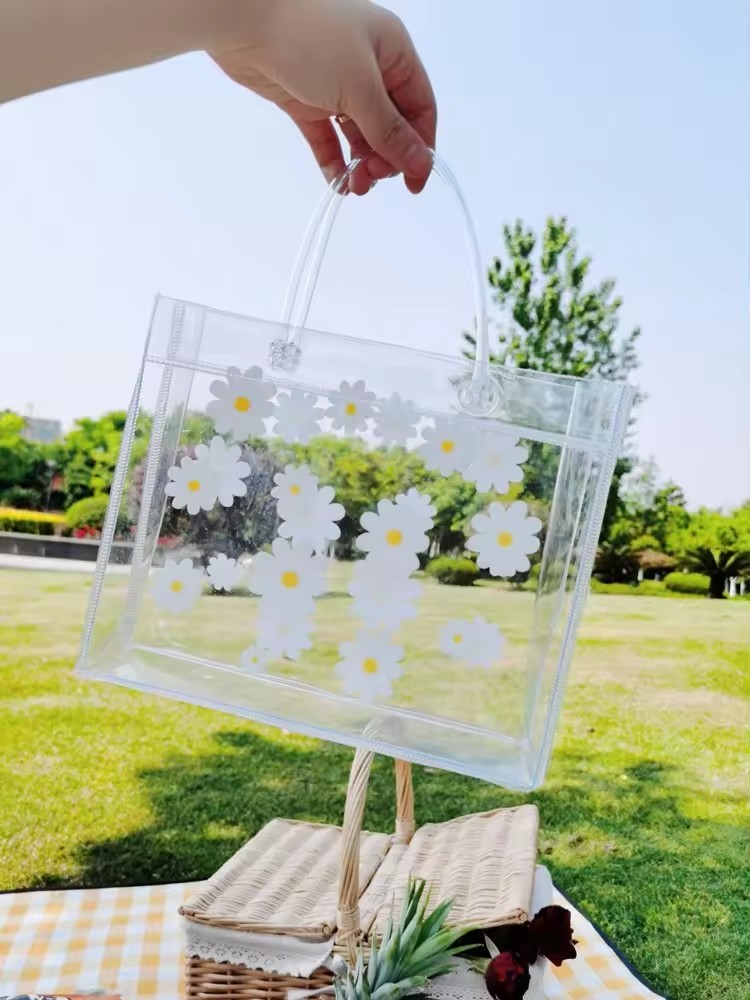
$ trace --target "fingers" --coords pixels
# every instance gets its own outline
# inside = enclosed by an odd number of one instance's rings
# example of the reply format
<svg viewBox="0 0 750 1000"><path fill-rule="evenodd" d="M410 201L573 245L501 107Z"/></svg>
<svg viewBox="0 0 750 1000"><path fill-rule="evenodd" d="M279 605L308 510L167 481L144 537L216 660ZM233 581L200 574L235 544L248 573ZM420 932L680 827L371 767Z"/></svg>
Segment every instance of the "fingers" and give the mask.
<svg viewBox="0 0 750 1000"><path fill-rule="evenodd" d="M430 150L436 148L437 109L432 87L426 72L414 48L410 38L404 29L405 61L399 69L395 67L393 72L389 72L387 66L384 71L384 81L393 102ZM414 178L405 173L405 184L413 194L422 190L429 174L423 178Z"/></svg>
<svg viewBox="0 0 750 1000"><path fill-rule="evenodd" d="M359 128L353 120L349 119L338 124L350 147L351 159L362 159L363 163L357 167L353 173L350 186L351 191L355 194L360 195L366 194L371 188L375 182L391 176L395 173L394 168L380 156L372 151Z"/></svg>
<svg viewBox="0 0 750 1000"><path fill-rule="evenodd" d="M367 86L358 88L352 95L355 103L346 110L357 125L369 146L397 171L402 172L407 180L407 186L414 192L422 190L432 169L432 157L422 137L405 119L388 94L378 70Z"/></svg>
<svg viewBox="0 0 750 1000"><path fill-rule="evenodd" d="M406 169L400 164L408 188L415 194L423 188L431 171L432 161L425 153L424 146L435 149L437 116L435 96L428 76L406 28L397 15L371 4L371 34L374 54L385 93L391 106L408 128L397 124L393 118L390 127L392 132L400 133L401 151L405 157L409 152L407 145L410 139L415 139L421 144L421 154L411 153L414 168ZM395 112L381 101L382 117Z"/></svg>
<svg viewBox="0 0 750 1000"><path fill-rule="evenodd" d="M345 171L345 163L339 137L332 123L329 118L323 118L315 121L296 120L297 125L307 141L324 176L329 184Z"/></svg>

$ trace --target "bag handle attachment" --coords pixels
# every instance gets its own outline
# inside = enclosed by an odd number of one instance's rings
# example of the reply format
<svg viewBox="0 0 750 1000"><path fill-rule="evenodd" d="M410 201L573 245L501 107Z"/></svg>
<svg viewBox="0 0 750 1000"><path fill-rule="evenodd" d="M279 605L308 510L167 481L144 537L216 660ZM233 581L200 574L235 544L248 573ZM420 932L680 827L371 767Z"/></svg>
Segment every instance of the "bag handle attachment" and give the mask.
<svg viewBox="0 0 750 1000"><path fill-rule="evenodd" d="M365 158L351 160L344 172L331 184L320 201L309 223L300 247L285 298L282 321L287 335L272 342L270 353L270 365L275 370L293 372L300 362L302 333L308 318L326 249L351 176ZM457 402L460 410L474 416L486 416L495 410L500 398L500 388L491 375L487 305L484 287L484 274L476 235L467 204L455 177L445 162L432 150L434 172L445 184L454 197L463 221L474 295L477 336L474 367L456 380Z"/></svg>

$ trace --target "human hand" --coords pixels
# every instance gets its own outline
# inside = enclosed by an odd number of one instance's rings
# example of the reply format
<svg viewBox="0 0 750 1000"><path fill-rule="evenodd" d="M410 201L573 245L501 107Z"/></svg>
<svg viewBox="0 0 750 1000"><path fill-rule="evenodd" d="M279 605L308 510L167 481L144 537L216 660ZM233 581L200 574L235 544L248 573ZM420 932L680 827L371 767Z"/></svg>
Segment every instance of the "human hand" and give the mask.
<svg viewBox="0 0 750 1000"><path fill-rule="evenodd" d="M344 171L345 165L340 139L331 119L336 117L349 144L352 158L368 157L353 174L349 186L352 193L365 194L375 181L402 172L408 189L415 194L422 190L433 166L429 148L435 145L436 105L429 79L403 24L394 14L366 0L229 0L233 10L223 34L210 49L210 55L230 78L276 104L291 117L307 140L326 179L330 182Z"/></svg>

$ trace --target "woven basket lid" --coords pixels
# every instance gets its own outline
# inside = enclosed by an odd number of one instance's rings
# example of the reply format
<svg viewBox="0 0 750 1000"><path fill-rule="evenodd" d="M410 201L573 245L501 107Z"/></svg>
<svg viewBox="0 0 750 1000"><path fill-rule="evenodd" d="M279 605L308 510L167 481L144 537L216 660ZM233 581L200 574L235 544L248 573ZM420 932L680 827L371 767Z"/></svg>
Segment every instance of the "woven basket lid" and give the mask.
<svg viewBox="0 0 750 1000"><path fill-rule="evenodd" d="M341 847L341 830L337 827L275 818L245 845L180 908L180 913L189 919L214 926L257 933L286 934L309 939L327 939L335 932L337 920L337 886ZM362 832L361 837L359 874L360 885L367 886L387 853L391 842L389 835Z"/></svg>
<svg viewBox="0 0 750 1000"><path fill-rule="evenodd" d="M419 828L408 846L395 845L360 898L361 928L366 937L383 934L394 905L397 913L403 900L410 876L425 880L430 888L431 907L449 899L453 900L448 922L452 925L488 928L528 920L537 851L538 811L532 804L466 816L438 824L428 824Z"/></svg>

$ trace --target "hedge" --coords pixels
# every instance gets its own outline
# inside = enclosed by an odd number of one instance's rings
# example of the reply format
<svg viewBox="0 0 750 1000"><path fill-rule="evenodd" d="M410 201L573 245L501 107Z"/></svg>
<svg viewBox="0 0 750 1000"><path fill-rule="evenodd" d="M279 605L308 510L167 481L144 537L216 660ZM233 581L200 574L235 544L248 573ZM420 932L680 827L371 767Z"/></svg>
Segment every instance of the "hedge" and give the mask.
<svg viewBox="0 0 750 1000"><path fill-rule="evenodd" d="M465 558L456 558L448 556L441 556L429 562L426 568L427 574L436 579L442 584L458 586L469 586L473 585L479 574L478 568L472 560Z"/></svg>
<svg viewBox="0 0 750 1000"><path fill-rule="evenodd" d="M65 516L61 514L13 509L15 508L0 507L0 531L16 532L21 533L50 536L61 530L65 524Z"/></svg>
<svg viewBox="0 0 750 1000"><path fill-rule="evenodd" d="M66 512L65 517L67 525L72 530L84 528L89 528L101 531L106 515L109 499L108 495L100 495L81 499L70 506Z"/></svg>
<svg viewBox="0 0 750 1000"><path fill-rule="evenodd" d="M664 582L668 590L676 593L691 594L706 596L709 591L710 581L708 576L697 573L682 573L677 572L666 575Z"/></svg>
<svg viewBox="0 0 750 1000"><path fill-rule="evenodd" d="M594 577L591 581L591 592L597 594L631 596L670 596L663 581L645 580L639 583L603 583Z"/></svg>

